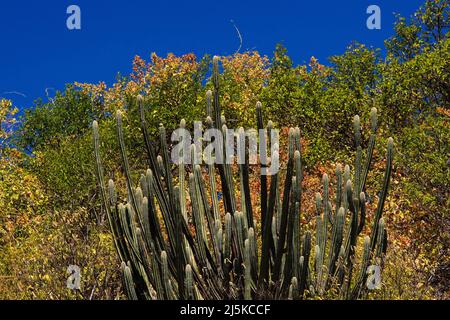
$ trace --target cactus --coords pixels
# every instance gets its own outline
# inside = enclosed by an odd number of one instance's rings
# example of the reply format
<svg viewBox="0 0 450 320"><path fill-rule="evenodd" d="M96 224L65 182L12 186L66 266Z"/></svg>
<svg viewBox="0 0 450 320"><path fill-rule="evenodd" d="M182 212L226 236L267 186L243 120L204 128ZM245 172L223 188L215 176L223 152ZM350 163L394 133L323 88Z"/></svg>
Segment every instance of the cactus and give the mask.
<svg viewBox="0 0 450 320"><path fill-rule="evenodd" d="M261 202L261 229L258 233L253 218L253 206L250 195L248 147L245 132L241 128L236 137L246 146L236 172L233 165L208 163L205 170L197 163L187 167L183 162L171 163L164 125L159 126L160 155L155 153L145 118L144 97L137 97L149 169L141 175L136 187L133 180L124 142L122 113L118 110L116 117L121 160L128 193L126 204L120 203L112 179L105 186L100 150L99 124L94 122L93 129L96 171L101 197L121 264L125 291L130 299L304 299L339 292L342 298L357 299L367 294L364 286L367 266L373 263L382 264L387 245L387 229L382 215L392 169L393 139L388 140L386 168L379 199L370 230L366 225L366 183L374 149L377 126L377 110L371 109L371 133L366 155L362 148L361 124L358 115L354 119L356 156L353 175L349 166L336 165L336 198L330 200L331 176L323 175L323 193L316 194L315 232L302 228L300 221L304 213L302 207L302 186L303 172L300 133L300 128L290 128L288 140L288 160L283 173L269 171L270 179L265 174L260 175L261 188L258 192ZM206 93L206 128L221 129L227 139L234 139L227 131L226 120L221 113L219 98L219 57L213 58L213 90ZM271 150L277 150L279 146L272 138L273 123L269 122L265 132L262 103L256 103L256 124L266 135L260 136L260 143L271 145ZM364 238L361 261L356 261L358 240L362 233L370 235ZM189 150L191 159L195 160L202 142L194 141ZM220 189L223 194L223 210L217 197L216 174L220 175ZM268 170L268 158L263 158L261 172ZM279 163L279 154L271 152L270 160ZM215 151L228 157L224 142L223 148ZM178 179L172 174L178 165ZM184 120L179 124L185 128Z"/></svg>
<svg viewBox="0 0 450 320"><path fill-rule="evenodd" d="M190 264L187 264L185 270L185 290L186 288L185 298L189 300L194 300L194 288L192 270Z"/></svg>

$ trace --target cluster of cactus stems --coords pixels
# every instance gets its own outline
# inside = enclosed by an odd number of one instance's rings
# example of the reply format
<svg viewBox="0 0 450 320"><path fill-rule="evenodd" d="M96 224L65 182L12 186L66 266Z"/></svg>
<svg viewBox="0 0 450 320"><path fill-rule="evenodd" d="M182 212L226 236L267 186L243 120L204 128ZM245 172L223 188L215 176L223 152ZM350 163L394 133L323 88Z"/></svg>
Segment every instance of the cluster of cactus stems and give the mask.
<svg viewBox="0 0 450 320"><path fill-rule="evenodd" d="M182 163L171 163L165 128L161 125L159 129L160 156L155 154L154 145L149 135L145 116L143 98L138 96L136 100L139 106L143 136L145 143L149 169L141 177L137 187L132 180L123 136L122 113L117 111L117 134L128 193L127 204L118 202L113 180L105 184L100 156L98 122L93 123L95 154L98 182L115 244L122 266L125 290L130 299L295 299L337 297L344 299L364 298L366 294L367 267L372 264L380 265L386 251L387 233L382 215L392 169L393 143L391 137L388 142L385 174L369 236L364 236L362 254L356 254L358 239L366 224L366 182L372 159L377 128L377 109L371 109L371 134L366 153L362 151L360 120L356 115L354 119L356 158L352 175L349 166L336 165L336 198L330 199L330 179L327 174L323 175L323 193L316 193L316 209L315 232L301 229L300 219L302 215L302 160L299 128L290 128L288 139L288 160L282 175L278 172L260 176L261 224L254 221L250 192L248 151L245 163L237 165L237 171L229 164L186 165ZM213 90L206 93L207 128L221 128L226 135L226 120L221 114L219 99L219 75L218 58L213 58ZM257 129L274 130L271 121L264 127L261 103L256 106ZM192 157L199 157L196 146L202 141L193 141L190 151ZM217 198L216 173L220 176L222 199ZM261 160L261 171L267 170L267 161ZM272 144L268 133L268 141L260 141L260 145ZM279 161L278 156L273 154L270 161ZM223 201L224 212L220 210L219 201ZM191 203L187 207L187 193ZM186 124L182 119L180 124L183 128ZM244 134L241 128L236 136ZM238 187L240 199L235 194ZM362 256L357 264L356 256ZM209 184L203 179L207 175ZM240 212L236 202L240 201Z"/></svg>

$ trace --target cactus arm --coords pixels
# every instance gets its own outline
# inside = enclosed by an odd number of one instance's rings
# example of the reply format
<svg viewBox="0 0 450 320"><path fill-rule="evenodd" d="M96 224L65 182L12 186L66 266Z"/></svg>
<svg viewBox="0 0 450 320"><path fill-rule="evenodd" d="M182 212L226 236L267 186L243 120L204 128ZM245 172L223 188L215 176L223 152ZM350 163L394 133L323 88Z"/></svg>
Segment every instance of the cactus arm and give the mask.
<svg viewBox="0 0 450 320"><path fill-rule="evenodd" d="M104 175L102 163L101 164L100 146L99 129L98 122L94 120L92 124L93 133L94 151L96 166L95 165L97 181L100 187L100 192L103 205L109 220L110 216L110 205L108 204L108 200L106 192L106 188L104 180Z"/></svg>
<svg viewBox="0 0 450 320"><path fill-rule="evenodd" d="M293 168L294 148L294 130L292 127L289 131L289 158L288 162L284 188L281 218L281 223L279 233L279 240L277 246L277 252L275 258L275 262L273 275L273 279L275 282L279 280L280 276L282 259L286 237L286 232L287 226L290 201L289 196L290 198L292 183Z"/></svg>
<svg viewBox="0 0 450 320"><path fill-rule="evenodd" d="M212 95L213 95L211 90L208 90L206 93L206 105L207 117L213 118L214 114L213 116L212 99Z"/></svg>
<svg viewBox="0 0 450 320"><path fill-rule="evenodd" d="M194 223L196 231L196 241L199 246L199 252L200 256L199 256L202 267L207 267L208 261L206 254L207 247L206 242L206 237L204 223L200 213L200 208L201 204L198 199L194 177L193 172L189 176L189 188L192 205L192 210Z"/></svg>
<svg viewBox="0 0 450 320"><path fill-rule="evenodd" d="M286 246L286 260L283 272L284 276L283 286L282 290L288 289L289 281L292 277L292 272L294 251L294 233L296 217L299 213L299 203L295 201L297 200L299 191L295 175L292 179L292 186L293 184L291 199L292 203L291 203L289 215L288 220L289 220L287 233Z"/></svg>
<svg viewBox="0 0 450 320"><path fill-rule="evenodd" d="M370 114L371 122L371 132L367 153L367 158L364 166L363 173L361 181L361 185L360 190L365 193L365 187L373 155L373 153L375 145L376 138L377 124L377 110L374 106L371 110Z"/></svg>
<svg viewBox="0 0 450 320"><path fill-rule="evenodd" d="M260 183L261 217L261 221L265 222L265 217L267 213L267 171L267 145L266 141L267 141L265 134L262 113L262 106L260 102L257 102L256 106L257 124L258 134L259 138L260 158L261 162Z"/></svg>
<svg viewBox="0 0 450 320"><path fill-rule="evenodd" d="M163 289L164 287L165 296L167 300L174 300L175 296L170 282L170 275L168 265L168 259L167 254L164 250L161 254L162 271Z"/></svg>
<svg viewBox="0 0 450 320"><path fill-rule="evenodd" d="M345 220L345 211L343 207L341 207L336 217L332 232L332 240L330 248L329 260L328 267L329 273L328 271L329 276L333 277L336 267L336 263L338 259L340 249L342 245L343 237L343 232Z"/></svg>
<svg viewBox="0 0 450 320"><path fill-rule="evenodd" d="M185 291L186 289L185 298L188 300L194 300L195 298L194 291L195 293L194 288L193 280L192 269L191 267L188 263L185 268Z"/></svg>
<svg viewBox="0 0 450 320"><path fill-rule="evenodd" d="M302 251L302 255L300 259L301 272L301 276L299 289L300 293L299 292L300 297L302 297L306 288L308 287L307 284L307 279L309 272L309 260L311 248L311 234L308 230L303 238Z"/></svg>
<svg viewBox="0 0 450 320"><path fill-rule="evenodd" d="M185 278L184 280L185 272L185 264L186 266L185 254L183 248L182 225L182 221L184 221L180 206L180 189L177 185L174 188L174 197L175 229L176 229L175 238L176 245L175 247L176 253L174 256L175 260L177 277L178 287L178 295L181 300L185 297Z"/></svg>
<svg viewBox="0 0 450 320"><path fill-rule="evenodd" d="M244 299L247 300L252 300L251 284L252 280L251 273L251 269L250 254L251 256L250 249L250 243L249 239L246 239L244 243L244 267L245 271L244 276Z"/></svg>
<svg viewBox="0 0 450 320"><path fill-rule="evenodd" d="M173 212L174 208L173 207L175 202L174 199L174 189L172 173L171 168L167 143L166 136L166 130L164 126L160 123L159 130L159 134L161 149L163 164L162 168L164 174L165 182L168 193L169 205L169 209ZM174 225L174 221L171 219L172 228Z"/></svg>
<svg viewBox="0 0 450 320"><path fill-rule="evenodd" d="M121 267L125 285L126 291L128 296L130 300L138 300L138 295L137 297L136 291L134 287L134 283L133 278L130 267L125 264L123 261Z"/></svg>
<svg viewBox="0 0 450 320"><path fill-rule="evenodd" d="M149 134L147 128L147 123L145 117L143 106L142 99L138 99L140 112L141 116L141 128L143 133L149 164L149 169L155 175L155 179L153 179L151 184L147 181L149 188L151 187L155 189L155 191L161 210L166 218L166 222L169 223L170 212L168 200L164 191L161 181L161 176L159 168L158 162L155 158L155 152L149 137Z"/></svg>
<svg viewBox="0 0 450 320"><path fill-rule="evenodd" d="M371 251L373 251L375 246L377 235L378 223L381 218L387 193L389 186L391 173L392 169L393 153L393 138L388 138L387 154L386 167L383 182L382 188L377 207L375 215L374 222L372 229L371 238Z"/></svg>
<svg viewBox="0 0 450 320"><path fill-rule="evenodd" d="M367 272L366 272L369 265L370 259L370 237L366 235L364 242L364 248L362 261L361 263L359 275L352 291L351 296L352 299L358 299L361 295L365 281L367 278Z"/></svg>
<svg viewBox="0 0 450 320"><path fill-rule="evenodd" d="M253 283L257 283L258 273L257 275L258 270L257 267L258 259L257 246L255 233L253 228L249 228L248 233L248 237L250 248L250 255L251 271L251 275Z"/></svg>
<svg viewBox="0 0 450 320"><path fill-rule="evenodd" d="M255 228L254 224L253 215L253 211L252 207L251 198L249 178L249 165L248 142L248 137L245 137L245 145L246 143L245 152L245 164L244 164L239 168L242 172L242 180L244 195L244 200L246 213L247 217L248 225L251 228Z"/></svg>
<svg viewBox="0 0 450 320"><path fill-rule="evenodd" d="M376 253L376 257L377 259L381 259L384 252L383 251L385 236L386 231L385 226L384 218L380 218L378 225L377 244Z"/></svg>
<svg viewBox="0 0 450 320"><path fill-rule="evenodd" d="M321 233L320 252L320 261L318 277L316 288L320 292L322 284L322 277L323 273L322 270L324 263L327 248L328 232L328 223L331 219L331 213L328 202L329 196L329 179L327 174L325 173L322 178L324 194L323 200L323 204L324 212L322 221L323 225L323 229Z"/></svg>
<svg viewBox="0 0 450 320"><path fill-rule="evenodd" d="M355 194L359 195L360 191L361 182L362 160L361 134L360 118L356 115L354 118L354 133L355 137L356 153L355 163L354 184L354 188Z"/></svg>
<svg viewBox="0 0 450 320"><path fill-rule="evenodd" d="M119 109L116 114L117 128L117 135L119 143L122 162L123 168L125 174L128 193L134 210L138 212L139 208L135 196L132 183L131 176L128 159L126 154L126 150L123 136L122 119L122 114ZM142 227L142 222L140 222L140 226Z"/></svg>
<svg viewBox="0 0 450 320"><path fill-rule="evenodd" d="M340 164L338 164L337 163L335 172L336 176L336 192L335 209L336 215L341 207L342 195L342 168Z"/></svg>
<svg viewBox="0 0 450 320"><path fill-rule="evenodd" d="M359 196L359 206L360 216L358 228L357 232L358 236L361 232L365 224L365 218L366 214L365 203L366 201L364 192L361 192Z"/></svg>
<svg viewBox="0 0 450 320"><path fill-rule="evenodd" d="M211 236L211 241L213 249L214 247L214 252L217 252L218 248L218 244L214 236L215 231L215 220L212 212L211 212L209 204L206 193L206 187L204 186L204 182L202 177L201 168L198 164L194 168L194 181L197 188L196 188L202 202L201 208L202 208L201 212L206 216L209 232ZM215 256L218 265L219 263L219 257Z"/></svg>
<svg viewBox="0 0 450 320"><path fill-rule="evenodd" d="M221 120L221 109L219 101L219 59L221 59L217 56L214 56L213 59L213 88L214 86L213 93L214 117L215 127L220 129L222 125Z"/></svg>

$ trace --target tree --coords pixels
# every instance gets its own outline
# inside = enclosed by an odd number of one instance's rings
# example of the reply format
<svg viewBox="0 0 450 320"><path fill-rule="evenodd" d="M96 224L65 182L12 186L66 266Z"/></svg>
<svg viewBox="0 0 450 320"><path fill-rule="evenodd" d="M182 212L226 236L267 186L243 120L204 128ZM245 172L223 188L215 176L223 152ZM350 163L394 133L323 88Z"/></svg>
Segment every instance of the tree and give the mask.
<svg viewBox="0 0 450 320"><path fill-rule="evenodd" d="M284 124L293 124L298 120L296 116L298 110L300 106L300 101L299 88L301 79L300 76L300 68L294 68L292 60L287 53L287 49L281 44L277 44L274 53L269 70L270 74L267 84L262 93L262 100L265 107L268 111L270 115L270 119L277 121L282 113Z"/></svg>
<svg viewBox="0 0 450 320"><path fill-rule="evenodd" d="M395 35L384 42L390 56L399 60L405 62L410 60L422 52L427 51L439 45L449 36L450 19L449 12L450 4L450 0L427 0L423 6L419 9L409 21L398 15L395 27Z"/></svg>
<svg viewBox="0 0 450 320"><path fill-rule="evenodd" d="M68 84L63 92L58 91L54 97L49 102L43 103L42 100L37 100L35 106L26 109L24 114L21 118L22 125L15 134L14 141L21 147L30 152L47 147L58 147L61 142L69 137L73 139L81 136L88 130L90 125L94 119L101 119L107 116L106 110L98 101L92 100L90 96L75 88L74 85Z"/></svg>
<svg viewBox="0 0 450 320"><path fill-rule="evenodd" d="M106 110L111 114L115 114L116 110L125 110L130 121L139 121L139 112L134 107L134 100L139 93L145 97L146 111L146 116L151 134L156 134L159 124L163 123L169 131L175 129L183 117L189 125L206 113L204 105L204 93L202 89L208 69L210 59L208 55L197 61L195 54L186 54L178 57L171 53L164 58L152 52L150 63L138 56L134 57L133 70L129 77L120 78L109 89L102 81L98 84L75 83L83 92L91 97L95 101L100 101Z"/></svg>
<svg viewBox="0 0 450 320"><path fill-rule="evenodd" d="M252 112L255 108L256 104L260 99L264 85L268 82L269 74L268 68L269 62L267 56L261 56L257 51L252 52L236 53L231 56L222 57L221 60L223 71L220 77L221 97L221 104L228 123L234 127L241 126L247 127L251 126L254 127L256 123Z"/></svg>

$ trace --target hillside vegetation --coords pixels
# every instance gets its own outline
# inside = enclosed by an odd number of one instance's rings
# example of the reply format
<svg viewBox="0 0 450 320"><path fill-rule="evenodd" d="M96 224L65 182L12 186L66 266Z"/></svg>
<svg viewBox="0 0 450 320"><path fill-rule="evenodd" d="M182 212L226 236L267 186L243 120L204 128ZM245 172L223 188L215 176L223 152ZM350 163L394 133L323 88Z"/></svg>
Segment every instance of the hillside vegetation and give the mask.
<svg viewBox="0 0 450 320"><path fill-rule="evenodd" d="M298 126L301 130L305 224L310 222L315 214L315 192L320 191L322 175L334 176L336 164L352 163L355 155L353 115L361 117L362 147L368 148L370 132L370 111L374 106L378 111L378 138L373 157L373 166L368 177L369 193L378 198L384 173L387 138L394 137L395 151L390 188L385 204L383 216L389 231L389 242L383 273L383 287L368 294L369 299L448 299L450 284L450 125L450 77L449 0L427 0L412 18L398 17L394 35L385 41L386 55L359 42L349 45L344 54L330 57L326 63L312 57L307 65L295 65L284 46L277 45L272 56L263 56L258 51L242 52L220 57L220 104L229 128L256 128L255 104L261 101L264 119L273 121L274 127L280 128L286 150L288 128ZM37 101L17 120L17 107L10 100L0 99L0 299L126 299L122 284L122 274L96 177L92 129L92 121L98 120L105 179L114 179L119 196L126 200L126 180L122 169L114 115L119 109L123 117L123 132L134 182L146 171L148 161L140 127L140 116L136 96L145 96L145 116L151 137L157 141L159 124L163 123L169 135L185 118L187 127L192 128L194 120L203 120L207 117L206 92L214 87L211 71L211 56L198 57L191 53L180 56L169 54L164 58L152 53L148 60L137 56L132 63L133 70L130 75L118 78L113 85L82 83L69 84L50 101ZM68 265L78 265L81 269L81 286L79 290L67 289ZM253 170L250 174L251 189L260 190L259 177ZM257 220L260 203L252 198Z"/></svg>

